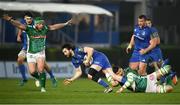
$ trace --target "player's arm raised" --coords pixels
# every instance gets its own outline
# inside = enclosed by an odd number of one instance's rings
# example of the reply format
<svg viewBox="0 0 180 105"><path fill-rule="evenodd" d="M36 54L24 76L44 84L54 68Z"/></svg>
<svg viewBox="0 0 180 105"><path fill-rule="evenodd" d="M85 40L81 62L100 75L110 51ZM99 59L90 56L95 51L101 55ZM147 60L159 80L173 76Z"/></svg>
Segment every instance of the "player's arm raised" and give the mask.
<svg viewBox="0 0 180 105"><path fill-rule="evenodd" d="M90 64L90 61L94 51L94 49L90 47L84 47L84 53L85 51L87 53L87 57L85 61L83 63L87 66L91 65Z"/></svg>
<svg viewBox="0 0 180 105"><path fill-rule="evenodd" d="M74 24L73 23L73 19L70 19L70 20L64 23L59 23L51 25L49 25L49 30L55 30L60 29L68 25Z"/></svg>
<svg viewBox="0 0 180 105"><path fill-rule="evenodd" d="M4 16L3 14L3 19L10 22L11 24L22 30L26 30L26 26L20 23L19 21L15 20L11 17L6 14Z"/></svg>
<svg viewBox="0 0 180 105"><path fill-rule="evenodd" d="M22 40L21 41L22 30L20 29L18 29L17 40L17 42L21 42Z"/></svg>

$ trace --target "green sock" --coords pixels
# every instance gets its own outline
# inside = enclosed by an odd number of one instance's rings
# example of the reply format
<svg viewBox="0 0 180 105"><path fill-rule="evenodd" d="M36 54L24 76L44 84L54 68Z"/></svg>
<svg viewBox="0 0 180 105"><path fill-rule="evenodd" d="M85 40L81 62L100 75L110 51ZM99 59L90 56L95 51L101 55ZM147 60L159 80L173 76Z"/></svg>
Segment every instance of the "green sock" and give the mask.
<svg viewBox="0 0 180 105"><path fill-rule="evenodd" d="M38 72L34 72L34 73L30 75L34 77L34 78L39 80L39 76Z"/></svg>
<svg viewBox="0 0 180 105"><path fill-rule="evenodd" d="M44 71L43 73L40 73L40 81L41 87L44 87L45 88L46 79L46 75Z"/></svg>

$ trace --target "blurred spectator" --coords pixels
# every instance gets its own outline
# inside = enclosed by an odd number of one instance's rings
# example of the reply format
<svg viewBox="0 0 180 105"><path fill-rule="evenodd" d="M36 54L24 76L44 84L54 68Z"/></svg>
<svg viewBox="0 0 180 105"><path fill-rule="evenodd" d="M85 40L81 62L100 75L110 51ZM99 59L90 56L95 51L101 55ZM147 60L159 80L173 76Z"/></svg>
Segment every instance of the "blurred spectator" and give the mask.
<svg viewBox="0 0 180 105"><path fill-rule="evenodd" d="M82 17L82 18L79 23L79 30L82 31L88 31L89 29L89 25L87 21L86 17Z"/></svg>

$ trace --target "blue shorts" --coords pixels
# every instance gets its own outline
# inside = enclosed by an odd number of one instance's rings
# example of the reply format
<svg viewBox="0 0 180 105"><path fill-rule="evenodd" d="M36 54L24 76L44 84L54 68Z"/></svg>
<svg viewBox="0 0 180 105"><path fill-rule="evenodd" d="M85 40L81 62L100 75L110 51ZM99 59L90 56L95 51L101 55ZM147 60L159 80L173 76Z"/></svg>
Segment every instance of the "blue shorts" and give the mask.
<svg viewBox="0 0 180 105"><path fill-rule="evenodd" d="M92 64L98 65L102 67L102 70L104 70L108 68L111 68L111 66L108 59L105 54L104 54L100 52L95 51L95 53L94 51L92 58L93 56L93 60Z"/></svg>
<svg viewBox="0 0 180 105"><path fill-rule="evenodd" d="M161 62L159 61L163 60L162 53L160 48L156 48L154 49L150 52L150 56L152 60L152 62Z"/></svg>
<svg viewBox="0 0 180 105"><path fill-rule="evenodd" d="M140 62L147 63L150 58L149 54L148 53L146 54L141 55L139 51L135 50L134 50L130 59L129 62Z"/></svg>

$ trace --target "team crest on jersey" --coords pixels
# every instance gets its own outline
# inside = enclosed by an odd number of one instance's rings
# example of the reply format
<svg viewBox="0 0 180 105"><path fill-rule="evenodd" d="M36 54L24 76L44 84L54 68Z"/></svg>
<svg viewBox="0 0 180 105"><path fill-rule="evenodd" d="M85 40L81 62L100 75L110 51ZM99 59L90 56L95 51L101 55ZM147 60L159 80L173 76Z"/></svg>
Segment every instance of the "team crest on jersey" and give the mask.
<svg viewBox="0 0 180 105"><path fill-rule="evenodd" d="M134 33L135 32L138 30L134 29Z"/></svg>
<svg viewBox="0 0 180 105"><path fill-rule="evenodd" d="M81 48L78 48L78 51L83 52L83 48L79 47Z"/></svg>
<svg viewBox="0 0 180 105"><path fill-rule="evenodd" d="M144 37L146 33L145 32L144 30L142 33L142 34Z"/></svg>

